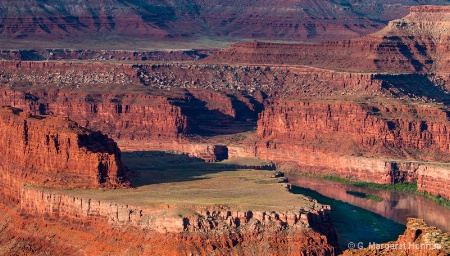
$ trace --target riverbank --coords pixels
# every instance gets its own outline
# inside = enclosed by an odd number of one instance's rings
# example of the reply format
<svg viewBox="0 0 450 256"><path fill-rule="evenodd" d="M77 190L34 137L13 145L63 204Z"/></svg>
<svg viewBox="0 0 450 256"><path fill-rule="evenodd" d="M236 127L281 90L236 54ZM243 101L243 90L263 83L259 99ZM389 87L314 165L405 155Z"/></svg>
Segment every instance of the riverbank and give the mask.
<svg viewBox="0 0 450 256"><path fill-rule="evenodd" d="M428 198L412 193L395 190L385 190L360 187L345 183L298 174L294 176L291 172L287 176L293 185L291 190L295 193L304 194L314 198L320 202L331 206L331 215L338 238L340 250L344 250L356 248L366 248L372 244L393 244L400 237L407 235L409 231L404 229L409 222L409 218L415 218L424 219L430 228L426 230L435 229L440 235L450 230L448 219L450 215L450 209L436 203ZM362 254L358 251L350 251L355 255L377 255L381 252L375 250L361 250ZM372 194L383 199L382 201L375 201L368 198L355 195L357 193ZM398 255L448 255L444 254L415 254L414 250L409 254L402 253ZM449 243L444 239L442 245L449 247ZM410 238L411 243L419 240ZM431 253L441 252L437 250ZM356 193L347 193L353 191Z"/></svg>
<svg viewBox="0 0 450 256"><path fill-rule="evenodd" d="M450 208L450 200L440 196L436 196L426 192L418 190L417 182L405 183L387 184L383 184L367 182L356 181L332 175L324 175L305 173L300 173L303 175L317 178L327 180L339 182L344 184L348 184L353 185L357 187L373 189L382 190L388 190L397 191L408 192L423 196L432 200L437 203L446 207Z"/></svg>

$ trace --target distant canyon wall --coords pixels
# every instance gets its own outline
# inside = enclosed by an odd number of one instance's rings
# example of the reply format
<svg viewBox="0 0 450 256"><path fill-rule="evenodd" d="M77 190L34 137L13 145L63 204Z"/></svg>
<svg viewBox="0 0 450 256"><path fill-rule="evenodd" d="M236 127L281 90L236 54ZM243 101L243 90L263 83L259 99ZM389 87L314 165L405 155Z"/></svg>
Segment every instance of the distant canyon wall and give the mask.
<svg viewBox="0 0 450 256"><path fill-rule="evenodd" d="M450 6L417 6L411 7L410 14L400 19L393 20L384 28L372 34L349 40L331 41L309 44L283 44L260 42L253 42L237 43L228 48L218 52L207 58L204 62L221 63L257 64L261 63L270 64L303 65L338 70L359 72L398 73L411 73L450 72L450 57L449 53L450 42L447 22L450 17Z"/></svg>
<svg viewBox="0 0 450 256"><path fill-rule="evenodd" d="M352 38L375 31L385 26L388 20L400 17L408 13L408 6L418 5L417 1L410 0L394 4L389 1L383 1L374 6L374 1L346 2L323 2L315 0L303 0L293 3L288 1L275 3L265 0L256 3L230 0L226 5L217 0L207 2L179 0L171 1L163 0L157 3L148 0L130 1L124 2L120 1L92 2L85 4L73 1L50 0L46 2L17 0L5 0L0 6L3 10L3 17L0 23L0 39L45 40L71 39L73 43L98 44L103 40L120 41L131 38L146 41L166 40L171 41L190 40L200 38L206 41L214 38L234 40L246 38L279 39L295 41L313 41L329 39ZM448 4L443 0L425 0L419 4Z"/></svg>

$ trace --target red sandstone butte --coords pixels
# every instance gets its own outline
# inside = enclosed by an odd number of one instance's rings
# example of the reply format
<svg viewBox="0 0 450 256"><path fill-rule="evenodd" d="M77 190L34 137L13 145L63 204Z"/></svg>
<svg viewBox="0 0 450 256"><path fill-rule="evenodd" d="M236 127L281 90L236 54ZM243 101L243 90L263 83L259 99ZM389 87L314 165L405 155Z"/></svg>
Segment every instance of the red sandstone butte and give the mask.
<svg viewBox="0 0 450 256"><path fill-rule="evenodd" d="M114 141L101 133L88 130L79 126L74 122L62 117L57 117L30 115L17 108L3 107L0 111L0 138L1 144L0 153L2 157L1 166L2 171L0 178L5 187L11 187L11 193L18 193L20 189L20 184L26 183L40 185L72 187L122 186L123 179L126 173L126 168L121 162L121 153Z"/></svg>

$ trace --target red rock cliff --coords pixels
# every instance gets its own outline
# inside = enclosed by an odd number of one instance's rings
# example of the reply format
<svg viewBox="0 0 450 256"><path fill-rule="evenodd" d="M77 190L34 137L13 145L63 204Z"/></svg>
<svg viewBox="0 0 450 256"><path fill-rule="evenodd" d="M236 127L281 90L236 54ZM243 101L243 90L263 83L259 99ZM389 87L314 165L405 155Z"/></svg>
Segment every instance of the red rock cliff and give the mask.
<svg viewBox="0 0 450 256"><path fill-rule="evenodd" d="M166 137L175 137L180 133L188 133L188 124L185 116L181 114L181 109L169 103L165 97L141 95L123 95L74 93L58 91L41 91L30 93L18 91L6 90L1 92L1 104L25 109L33 113L40 114L49 114L57 116L67 116L74 120L82 126L95 130L100 130L105 133L116 139L125 139L142 140L143 138L163 136Z"/></svg>
<svg viewBox="0 0 450 256"><path fill-rule="evenodd" d="M58 186L81 187L120 186L126 170L120 159L121 154L115 142L99 132L95 132L82 128L75 123L65 118L34 116L23 112L19 109L6 107L0 110L0 139L2 146L0 150L2 158L1 165L2 172L0 177L3 185L6 189L5 194L12 199L18 200L21 184L26 183L41 185Z"/></svg>
<svg viewBox="0 0 450 256"><path fill-rule="evenodd" d="M298 102L289 102L277 103L267 108L262 112L258 121L258 136L261 140L268 141L268 147L276 148L277 144L292 143L302 145L313 152L336 152L351 154L377 155L394 157L401 156L409 158L435 160L447 159L450 152L450 143L447 134L450 124L446 111L428 106L412 105L411 106L388 102L382 103L367 103L328 101L300 101ZM426 151L429 155L423 152L415 155L414 151ZM435 155L430 155L434 151Z"/></svg>
<svg viewBox="0 0 450 256"><path fill-rule="evenodd" d="M363 103L353 102L325 101L292 101L276 103L268 107L260 114L256 137L248 139L240 145L228 146L228 157L246 156L257 157L282 163L295 163L292 168L317 174L335 175L350 179L369 182L382 183L412 182L417 181L419 190L450 198L448 165L431 164L427 161L447 161L450 157L450 143L447 132L450 125L446 111L427 105L407 105L394 101L377 102L369 101ZM442 184L437 186L432 184Z"/></svg>

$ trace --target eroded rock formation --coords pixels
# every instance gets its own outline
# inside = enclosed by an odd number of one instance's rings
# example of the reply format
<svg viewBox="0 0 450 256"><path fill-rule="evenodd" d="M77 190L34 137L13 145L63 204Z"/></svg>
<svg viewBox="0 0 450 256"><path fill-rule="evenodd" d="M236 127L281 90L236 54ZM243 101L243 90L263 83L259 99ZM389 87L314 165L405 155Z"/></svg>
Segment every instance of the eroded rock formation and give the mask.
<svg viewBox="0 0 450 256"><path fill-rule="evenodd" d="M80 218L69 214L80 212L72 211L61 211L61 207L55 208L56 212L51 214L51 220L45 220L42 216L38 215L39 211L33 210L34 217L25 218L1 202L0 207L5 217L1 221L3 231L0 235L0 244L12 245L9 252L26 253L47 252L53 255L74 255L86 253L92 255L107 253L115 255L124 254L169 255L206 255L210 254L223 255L251 255L255 254L288 255L308 254L323 255L335 255L335 249L327 244L327 237L321 235L300 223L289 228L280 228L276 221L259 222L256 217L241 223L239 228L229 226L223 221L219 221L219 226L210 227L218 219L213 212L208 216L193 216L189 219L192 227L182 232L184 223L182 218L161 218L153 220L160 231L130 225L130 221L126 219L129 213L126 209L120 209L125 215L119 215L124 224L120 228L111 226L106 219L98 216L98 212L82 212ZM63 206L65 201L57 201L55 196L45 195L46 206L50 204ZM117 210L117 205L102 204L105 210L109 208L111 215ZM227 219L238 219L237 212L230 213L234 216ZM95 202L91 202L93 209L97 207ZM38 196L36 203L43 202ZM64 206L74 205L70 202ZM161 208L161 214L166 211ZM74 200L79 203L79 198ZM47 238L52 237L51 241Z"/></svg>
<svg viewBox="0 0 450 256"><path fill-rule="evenodd" d="M21 187L25 184L65 187L77 187L124 186L126 170L120 159L121 154L115 142L99 132L94 132L81 127L64 117L47 117L31 115L17 108L3 107L0 111L0 123L2 145L1 149L1 179L3 196L18 201Z"/></svg>
<svg viewBox="0 0 450 256"><path fill-rule="evenodd" d="M259 140L267 141L268 148L277 148L277 142L294 142L298 145L302 145L312 152L338 152L342 154L357 154L373 156L394 157L400 156L420 160L438 160L447 161L450 150L450 142L447 137L447 131L450 126L447 112L435 107L424 105L409 105L394 101L387 101L381 102L365 102L313 101L281 102L271 105L262 112L258 121L258 128L257 132ZM416 149L419 153L415 153Z"/></svg>

